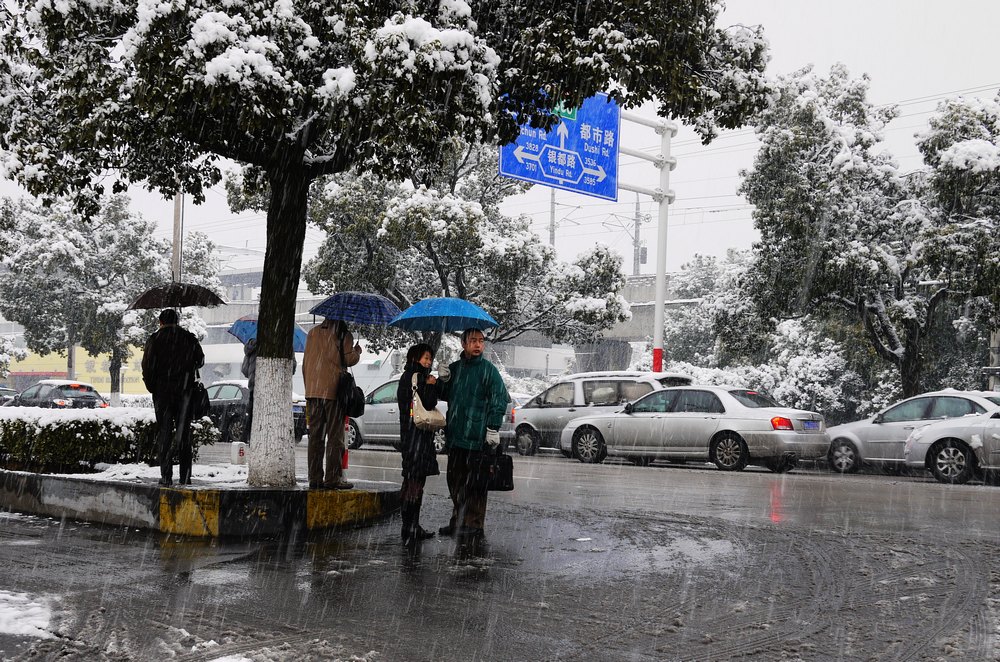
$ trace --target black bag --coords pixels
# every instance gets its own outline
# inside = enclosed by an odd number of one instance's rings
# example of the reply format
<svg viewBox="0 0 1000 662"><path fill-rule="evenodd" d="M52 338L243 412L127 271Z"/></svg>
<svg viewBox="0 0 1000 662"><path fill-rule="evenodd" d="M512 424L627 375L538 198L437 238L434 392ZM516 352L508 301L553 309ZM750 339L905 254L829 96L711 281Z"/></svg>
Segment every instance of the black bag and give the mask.
<svg viewBox="0 0 1000 662"><path fill-rule="evenodd" d="M205 386L200 382L196 381L192 387L190 396L191 420L196 421L209 414L211 409L211 403Z"/></svg>
<svg viewBox="0 0 1000 662"><path fill-rule="evenodd" d="M488 491L510 491L514 490L512 457L498 449L496 454L490 453L484 454L482 469L485 475L486 486Z"/></svg>
<svg viewBox="0 0 1000 662"><path fill-rule="evenodd" d="M355 418L362 416L365 408L365 397L361 388L356 385L352 374L346 368L340 376L337 388L337 393L336 397L343 413L348 417Z"/></svg>

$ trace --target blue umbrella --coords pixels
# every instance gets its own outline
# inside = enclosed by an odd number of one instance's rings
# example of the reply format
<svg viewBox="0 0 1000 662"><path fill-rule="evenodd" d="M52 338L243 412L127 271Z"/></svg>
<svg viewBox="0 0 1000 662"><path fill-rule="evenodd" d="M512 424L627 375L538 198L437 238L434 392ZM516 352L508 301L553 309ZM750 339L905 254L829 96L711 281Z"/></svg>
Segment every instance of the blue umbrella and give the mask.
<svg viewBox="0 0 1000 662"><path fill-rule="evenodd" d="M466 300L455 298L429 298L417 302L395 317L388 325L410 331L429 331L452 332L463 331L470 328L485 329L500 326L485 310Z"/></svg>
<svg viewBox="0 0 1000 662"><path fill-rule="evenodd" d="M249 315L240 318L233 323L227 331L245 344L250 340L257 337L258 327L258 320L256 315ZM304 352L307 336L306 332L299 326L295 324L293 339L293 352Z"/></svg>
<svg viewBox="0 0 1000 662"><path fill-rule="evenodd" d="M310 309L310 313L334 320L342 320L346 322L365 325L385 325L401 312L399 308L384 296L370 293L348 291L334 294Z"/></svg>

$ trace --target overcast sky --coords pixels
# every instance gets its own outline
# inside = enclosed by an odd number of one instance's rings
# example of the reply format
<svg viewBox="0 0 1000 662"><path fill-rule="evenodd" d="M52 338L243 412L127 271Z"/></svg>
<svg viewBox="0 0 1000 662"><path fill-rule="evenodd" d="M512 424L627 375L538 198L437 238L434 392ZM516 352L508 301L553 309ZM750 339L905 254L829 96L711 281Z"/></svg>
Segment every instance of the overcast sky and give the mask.
<svg viewBox="0 0 1000 662"><path fill-rule="evenodd" d="M939 100L961 93L992 98L1000 86L1000 54L995 33L1000 22L1000 2L993 0L842 0L836 3L798 0L729 0L721 24L762 24L772 47L771 75L785 74L811 63L823 72L836 62L844 62L854 74L868 73L871 78L871 99L878 104L901 103L901 117L890 126L889 145L905 170L921 166L911 136L924 125ZM692 132L683 128L671 149L679 161L670 183L678 199L671 205L668 238L668 270L676 270L696 253L723 255L728 247L748 248L755 237L749 208L736 193L739 169L749 167L757 146L751 130L729 132L704 148ZM632 247L629 233L614 224L624 223L630 232L636 196L622 190L617 204L558 191L556 247L564 260L601 241L625 255L625 273L632 273ZM186 205L186 229L204 231L218 244L227 248L226 263L233 268L259 266L264 258L264 217L257 214L232 214L227 207L221 186L209 190L205 206ZM531 215L536 232L547 240L550 209L550 190L537 185L532 192L507 202L506 213ZM160 224L159 236L170 237L173 205L151 194L134 191L134 207ZM650 164L624 155L620 159L620 178L653 188L658 174ZM660 142L652 130L623 124L621 145L656 153ZM649 260L642 273L651 273L655 264L656 212L653 201L640 196L641 211L652 216L652 222L644 225L640 236L649 246ZM307 232L305 256L313 255L322 241L323 233L311 228ZM12 195L17 190L10 183L0 182L0 195Z"/></svg>

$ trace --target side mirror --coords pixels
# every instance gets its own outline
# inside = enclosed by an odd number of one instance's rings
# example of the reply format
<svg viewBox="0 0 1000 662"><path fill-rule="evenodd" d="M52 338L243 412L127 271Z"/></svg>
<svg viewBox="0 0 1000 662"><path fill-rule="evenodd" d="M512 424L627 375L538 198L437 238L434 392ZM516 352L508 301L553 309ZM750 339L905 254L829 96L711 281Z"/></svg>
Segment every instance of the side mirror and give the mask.
<svg viewBox="0 0 1000 662"><path fill-rule="evenodd" d="M632 414L633 412L633 404L630 402L625 404L624 410L626 414Z"/></svg>
<svg viewBox="0 0 1000 662"><path fill-rule="evenodd" d="M884 421L883 415L881 413L877 415L876 415L873 421L874 424L882 424Z"/></svg>

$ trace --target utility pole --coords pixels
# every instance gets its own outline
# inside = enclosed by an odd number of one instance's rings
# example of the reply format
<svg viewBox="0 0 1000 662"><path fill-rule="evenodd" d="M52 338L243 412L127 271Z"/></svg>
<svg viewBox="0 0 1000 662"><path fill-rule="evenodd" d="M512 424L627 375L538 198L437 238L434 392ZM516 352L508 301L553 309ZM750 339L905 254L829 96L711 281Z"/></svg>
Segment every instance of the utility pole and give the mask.
<svg viewBox="0 0 1000 662"><path fill-rule="evenodd" d="M633 276L640 276L641 265L645 262L640 232L640 225L649 220L648 215L641 214L638 194L637 193L634 217L630 218L614 214L610 215L613 220L603 222L602 225L610 229L619 229L629 234L630 239L632 240L634 252L633 257Z"/></svg>
<svg viewBox="0 0 1000 662"><path fill-rule="evenodd" d="M550 213L549 236L549 240L550 246L554 247L555 243L555 238L556 222L555 217L556 211L555 188L550 188Z"/></svg>
<svg viewBox="0 0 1000 662"><path fill-rule="evenodd" d="M633 241L634 252L633 261L633 276L640 276L640 266L642 262L640 232L640 225L642 221L640 210L639 194L637 192L636 196L634 220Z"/></svg>
<svg viewBox="0 0 1000 662"><path fill-rule="evenodd" d="M172 260L172 280L175 282L181 282L182 256L183 226L183 193L177 192L174 197L174 214Z"/></svg>

